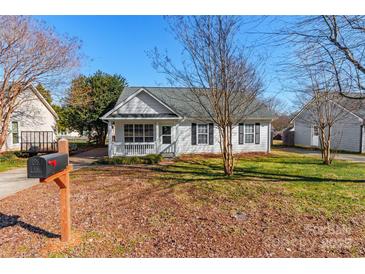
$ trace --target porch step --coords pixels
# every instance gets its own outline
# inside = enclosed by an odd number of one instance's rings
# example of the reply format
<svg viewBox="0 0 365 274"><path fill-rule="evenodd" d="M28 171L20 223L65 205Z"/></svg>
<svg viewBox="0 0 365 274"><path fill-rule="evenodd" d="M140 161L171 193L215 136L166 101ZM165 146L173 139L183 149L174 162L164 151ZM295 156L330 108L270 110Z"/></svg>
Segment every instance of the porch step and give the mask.
<svg viewBox="0 0 365 274"><path fill-rule="evenodd" d="M172 152L165 152L161 153L161 156L165 158L174 158L175 156L176 155Z"/></svg>

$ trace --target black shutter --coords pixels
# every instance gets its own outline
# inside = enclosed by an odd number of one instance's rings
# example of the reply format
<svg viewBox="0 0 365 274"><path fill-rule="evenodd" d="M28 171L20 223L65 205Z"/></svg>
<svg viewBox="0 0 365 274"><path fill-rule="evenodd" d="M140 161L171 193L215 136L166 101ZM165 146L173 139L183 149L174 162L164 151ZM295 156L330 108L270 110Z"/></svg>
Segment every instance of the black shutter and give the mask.
<svg viewBox="0 0 365 274"><path fill-rule="evenodd" d="M213 123L209 123L209 145L214 145L214 127Z"/></svg>
<svg viewBox="0 0 365 274"><path fill-rule="evenodd" d="M197 135L196 137L197 130L196 123L192 123L191 128L191 143L192 145L196 145L197 137L196 139Z"/></svg>
<svg viewBox="0 0 365 274"><path fill-rule="evenodd" d="M238 143L240 144L244 144L244 125L245 124L241 123L239 125L239 134Z"/></svg>
<svg viewBox="0 0 365 274"><path fill-rule="evenodd" d="M260 144L260 123L256 123L255 126L255 144Z"/></svg>

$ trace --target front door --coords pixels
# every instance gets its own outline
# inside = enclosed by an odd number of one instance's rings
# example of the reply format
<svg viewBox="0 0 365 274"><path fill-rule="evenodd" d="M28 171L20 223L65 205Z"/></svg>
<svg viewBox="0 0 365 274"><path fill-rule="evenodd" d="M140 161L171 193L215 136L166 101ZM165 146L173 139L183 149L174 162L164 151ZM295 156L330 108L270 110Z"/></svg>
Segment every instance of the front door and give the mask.
<svg viewBox="0 0 365 274"><path fill-rule="evenodd" d="M172 148L173 144L172 143L172 126L170 125L162 125L161 128L160 148L160 152L163 154L164 153L173 153Z"/></svg>
<svg viewBox="0 0 365 274"><path fill-rule="evenodd" d="M313 126L312 129L312 144L310 145L317 147L318 147L319 143L319 130L317 126Z"/></svg>

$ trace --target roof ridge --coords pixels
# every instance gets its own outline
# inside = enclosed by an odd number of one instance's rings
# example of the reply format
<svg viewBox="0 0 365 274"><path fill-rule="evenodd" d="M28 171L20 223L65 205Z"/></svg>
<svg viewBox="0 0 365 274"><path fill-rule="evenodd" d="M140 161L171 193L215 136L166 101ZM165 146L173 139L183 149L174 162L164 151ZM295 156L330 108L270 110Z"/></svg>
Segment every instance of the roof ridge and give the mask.
<svg viewBox="0 0 365 274"><path fill-rule="evenodd" d="M157 88L172 89L189 89L189 87L183 87L167 86L128 86L125 88Z"/></svg>

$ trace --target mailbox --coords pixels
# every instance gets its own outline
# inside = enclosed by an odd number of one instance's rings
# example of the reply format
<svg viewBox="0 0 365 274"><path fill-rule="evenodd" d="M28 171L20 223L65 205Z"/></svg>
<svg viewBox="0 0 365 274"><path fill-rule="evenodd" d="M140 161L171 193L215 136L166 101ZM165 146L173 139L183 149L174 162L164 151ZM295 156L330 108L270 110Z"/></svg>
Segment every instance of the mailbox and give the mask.
<svg viewBox="0 0 365 274"><path fill-rule="evenodd" d="M63 170L67 168L68 162L68 154L60 153L55 153L42 156L35 156L28 159L27 166L27 172L28 178L46 178L54 174Z"/></svg>

